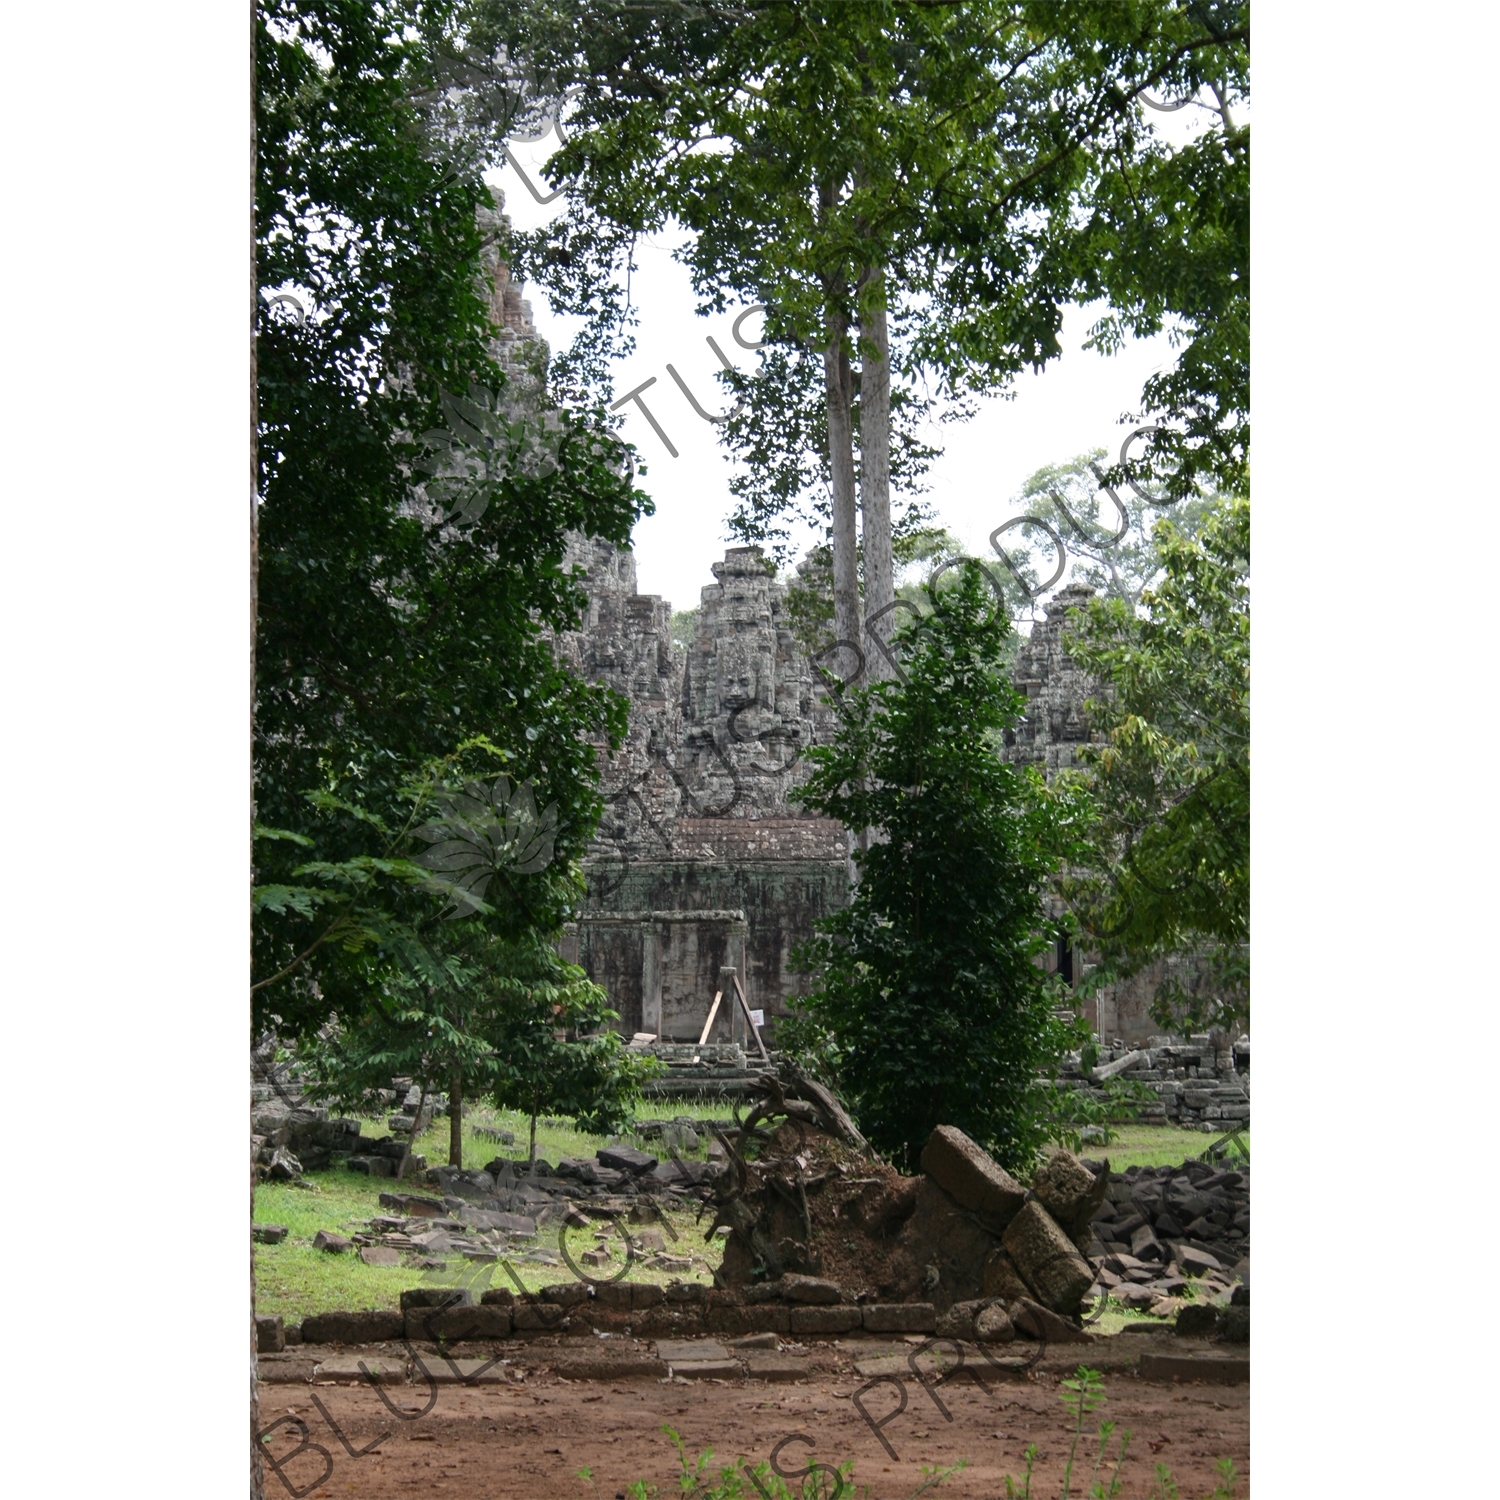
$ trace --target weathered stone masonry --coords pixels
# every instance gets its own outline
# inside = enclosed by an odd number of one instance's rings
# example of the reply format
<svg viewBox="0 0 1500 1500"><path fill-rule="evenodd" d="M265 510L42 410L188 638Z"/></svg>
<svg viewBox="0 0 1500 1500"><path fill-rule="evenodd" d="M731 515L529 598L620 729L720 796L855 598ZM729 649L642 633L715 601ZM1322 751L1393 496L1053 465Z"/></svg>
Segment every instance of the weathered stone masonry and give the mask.
<svg viewBox="0 0 1500 1500"><path fill-rule="evenodd" d="M609 992L625 1032L648 1031L666 1038L697 1041L725 965L737 968L750 1005L765 1012L767 1042L774 1042L775 1018L802 984L791 963L791 950L813 933L813 924L847 899L847 845L840 825L801 813L789 796L808 773L802 752L828 735L832 721L809 661L797 647L785 618L785 591L751 548L730 549L713 570L716 582L702 590L695 641L687 651L671 641L669 604L637 593L633 555L600 541L578 539L568 561L585 569L590 610L582 628L559 639L559 650L584 676L608 683L632 702L627 740L604 771L606 812L586 866L589 897L565 949ZM711 1041L746 1039L736 1005L722 1004Z"/></svg>

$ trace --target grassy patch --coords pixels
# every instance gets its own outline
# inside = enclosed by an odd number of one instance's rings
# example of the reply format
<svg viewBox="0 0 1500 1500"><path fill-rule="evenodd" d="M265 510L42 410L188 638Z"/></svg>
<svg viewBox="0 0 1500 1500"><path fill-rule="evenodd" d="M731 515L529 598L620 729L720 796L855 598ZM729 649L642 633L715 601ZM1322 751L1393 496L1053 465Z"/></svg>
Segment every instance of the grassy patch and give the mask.
<svg viewBox="0 0 1500 1500"><path fill-rule="evenodd" d="M1173 1320L1152 1317L1147 1313L1126 1308L1110 1296L1106 1301L1105 1310L1096 1321L1087 1325L1090 1330L1107 1335L1117 1335L1128 1325L1147 1324L1162 1331L1172 1331Z"/></svg>
<svg viewBox="0 0 1500 1500"><path fill-rule="evenodd" d="M303 1185L262 1183L255 1193L254 1222L285 1225L290 1233L280 1245L254 1245L257 1310L296 1322L314 1313L344 1309L397 1307L402 1290L421 1285L472 1284L475 1296L487 1285L516 1287L501 1263L469 1263L453 1255L443 1272L366 1266L354 1252L334 1253L314 1249L311 1242L320 1229L349 1236L382 1210L378 1202L381 1191L433 1191L410 1176L402 1183L338 1169L310 1173ZM529 1119L513 1112L478 1109L464 1118L463 1164L480 1168L499 1156L525 1161ZM591 1157L609 1138L584 1134L565 1121L538 1122L538 1156L554 1163L564 1156ZM706 1244L693 1212L671 1213L662 1232L670 1253L702 1256L717 1264L719 1246ZM508 1262L528 1292L573 1278L566 1264L546 1265L513 1258ZM440 1119L419 1138L416 1148L432 1166L448 1160L449 1121ZM635 1265L628 1274L634 1281L712 1280L702 1267L675 1276ZM517 1143L507 1148L476 1133L481 1126L513 1130ZM567 1242L574 1257L591 1242L587 1233L572 1231ZM537 1247L557 1255L557 1230L540 1233ZM385 1135L384 1121L363 1120L365 1135ZM695 1104L659 1113L709 1114ZM692 1154L703 1156L707 1142Z"/></svg>
<svg viewBox="0 0 1500 1500"><path fill-rule="evenodd" d="M1107 1146L1087 1142L1082 1153L1094 1159L1107 1158L1113 1171L1122 1171L1130 1165L1147 1166L1176 1165L1202 1154L1220 1136L1173 1126L1127 1124L1111 1126L1115 1139ZM1249 1132L1239 1137L1249 1149Z"/></svg>

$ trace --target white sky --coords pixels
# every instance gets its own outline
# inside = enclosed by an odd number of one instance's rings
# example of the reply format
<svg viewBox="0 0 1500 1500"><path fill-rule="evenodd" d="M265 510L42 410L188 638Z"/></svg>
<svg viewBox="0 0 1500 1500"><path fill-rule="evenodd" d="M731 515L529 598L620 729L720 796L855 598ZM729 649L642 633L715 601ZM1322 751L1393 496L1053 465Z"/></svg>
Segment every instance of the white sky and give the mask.
<svg viewBox="0 0 1500 1500"><path fill-rule="evenodd" d="M640 245L630 296L640 315L636 351L614 370L614 399L653 378L642 398L679 452L674 458L633 402L625 408L624 436L636 445L644 473L639 483L656 503L655 515L641 519L634 534L639 589L665 597L677 610L696 606L701 588L714 582L709 569L729 544L725 525L733 507L728 485L733 466L713 427L696 414L666 370L670 362L709 412L724 410L723 392L712 376L721 367L705 340L710 334L740 370L754 371L757 356L736 344L730 334L738 310L700 319L687 272L670 254L684 235L679 231ZM1012 498L1035 470L1100 445L1116 455L1133 424L1120 424L1123 413L1138 410L1143 382L1174 357L1165 336L1133 342L1109 359L1081 347L1097 314L1077 307L1067 315L1062 333L1063 354L1041 372L1017 377L1011 399L987 398L969 423L943 428L933 440L946 451L929 472L927 495L937 522L958 535L973 554L989 555L989 533L1021 510ZM488 177L505 194L505 210L518 228L530 228L561 213L564 200L540 207L510 163ZM555 317L539 289L526 287L538 331L557 350L569 343L578 320ZM513 148L532 184L544 195L550 191L538 170L559 144L552 136ZM1171 114L1153 113L1152 121L1166 138L1179 140L1204 119L1203 111L1190 108ZM752 343L760 331L758 314L742 325L742 336Z"/></svg>

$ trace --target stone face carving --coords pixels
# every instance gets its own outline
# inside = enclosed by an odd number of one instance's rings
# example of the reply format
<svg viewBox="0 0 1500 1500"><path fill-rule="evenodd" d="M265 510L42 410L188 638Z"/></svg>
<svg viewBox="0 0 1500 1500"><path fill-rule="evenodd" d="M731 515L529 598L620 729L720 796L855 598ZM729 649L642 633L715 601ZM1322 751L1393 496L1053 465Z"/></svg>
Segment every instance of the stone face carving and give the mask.
<svg viewBox="0 0 1500 1500"><path fill-rule="evenodd" d="M686 651L671 640L669 603L636 593L634 557L605 542L574 538L565 563L585 570L589 607L581 629L558 638L558 649L584 677L611 685L632 701L627 743L608 761L603 782L608 809L596 848L597 858L640 857L673 851L678 819L804 819L790 798L809 770L802 752L832 731L832 716L815 684L813 670L784 621L785 590L751 548L730 549L712 569L716 582L702 590L694 644Z"/></svg>
<svg viewBox="0 0 1500 1500"><path fill-rule="evenodd" d="M1028 697L1025 721L1004 736L1009 758L1015 762L1039 764L1047 776L1077 763L1077 748L1092 738L1084 706L1087 699L1098 692L1098 682L1074 662L1064 649L1063 634L1067 611L1086 605L1095 592L1084 584L1071 584L1055 595L1046 607L1045 618L1034 625L1030 637L1021 644L1016 657L1015 683Z"/></svg>
<svg viewBox="0 0 1500 1500"><path fill-rule="evenodd" d="M559 637L556 648L585 677L606 683L631 699L627 740L602 766L605 812L587 864L589 892L572 951L621 1011L621 1030L655 1029L646 1020L687 1033L706 1016L719 966L728 959L709 913L726 909L744 910L747 926L738 960L751 1004L773 1016L801 985L790 964L791 949L812 935L813 922L846 900L846 847L841 827L797 808L790 795L810 771L802 752L832 729L810 666L784 621L784 590L751 548L732 549L713 568L715 582L702 590L694 642L686 651L670 639L670 606L658 597L637 595L633 557L607 543L574 537L565 562L584 570L589 612L578 630ZM683 930L655 955L662 972L649 972L650 933L623 931L614 914L650 909L703 913L702 932ZM657 1017L650 998L659 989L679 997Z"/></svg>

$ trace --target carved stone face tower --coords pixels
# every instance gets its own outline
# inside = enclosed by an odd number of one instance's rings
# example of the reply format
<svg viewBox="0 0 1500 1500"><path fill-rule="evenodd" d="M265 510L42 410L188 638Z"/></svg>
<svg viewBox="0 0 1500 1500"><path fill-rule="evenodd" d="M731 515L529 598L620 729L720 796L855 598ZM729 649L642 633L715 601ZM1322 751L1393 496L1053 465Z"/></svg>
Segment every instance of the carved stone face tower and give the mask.
<svg viewBox="0 0 1500 1500"><path fill-rule="evenodd" d="M1078 748L1089 741L1090 729L1084 709L1085 701L1098 690L1098 683L1069 657L1064 645L1064 627L1068 611L1087 605L1095 590L1076 582L1059 591L1047 604L1045 619L1034 625L1030 637L1018 648L1014 682L1029 698L1024 722L1005 734L1010 760L1040 765L1047 776L1075 764Z"/></svg>
<svg viewBox="0 0 1500 1500"><path fill-rule="evenodd" d="M731 817L793 816L787 795L807 774L801 755L832 722L815 689L812 667L795 642L786 615L784 590L753 548L733 548L712 569L716 582L702 590L695 639L682 681L684 772L706 791L716 791L721 807L724 788L734 797Z"/></svg>

